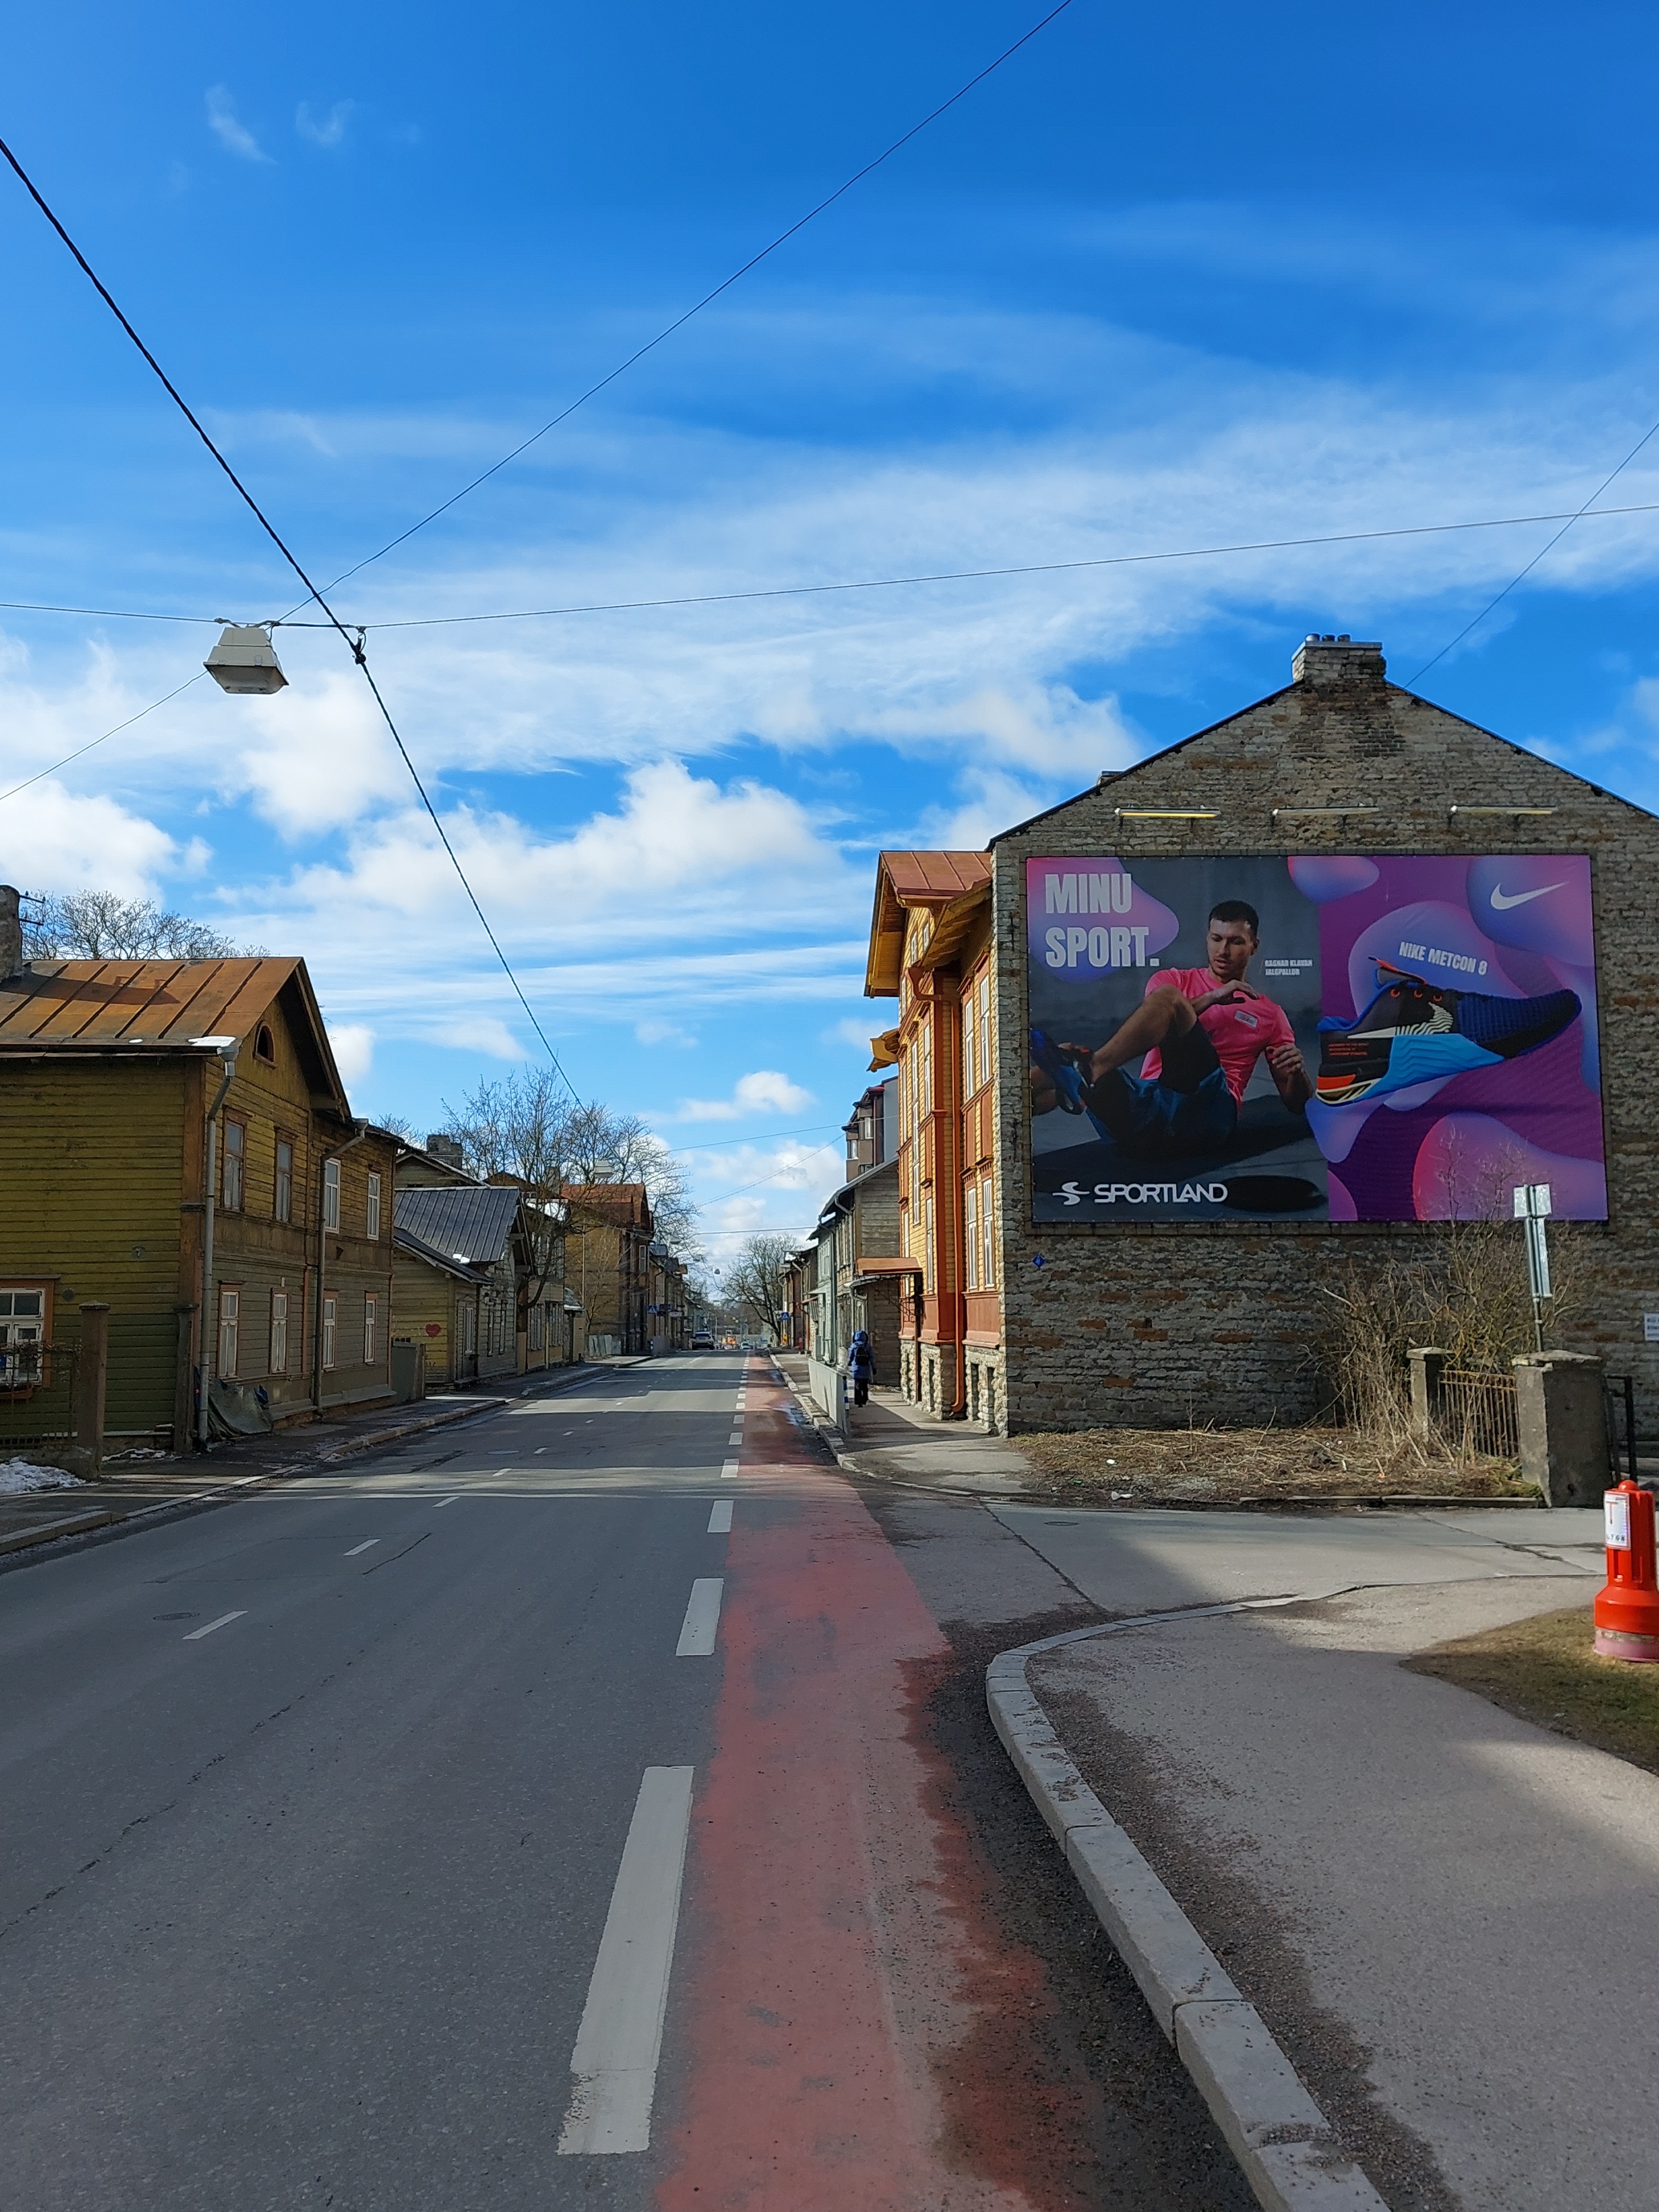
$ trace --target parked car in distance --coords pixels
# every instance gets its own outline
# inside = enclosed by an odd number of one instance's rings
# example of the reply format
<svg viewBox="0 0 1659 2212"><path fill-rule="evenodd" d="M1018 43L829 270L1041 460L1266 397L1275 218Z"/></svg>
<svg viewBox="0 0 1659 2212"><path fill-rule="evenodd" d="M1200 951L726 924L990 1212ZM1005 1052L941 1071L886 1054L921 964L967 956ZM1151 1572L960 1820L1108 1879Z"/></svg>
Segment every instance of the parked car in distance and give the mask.
<svg viewBox="0 0 1659 2212"><path fill-rule="evenodd" d="M714 1349L714 1340L712 1334L707 1331L697 1331L693 1333L690 1340L690 1348L694 1350L703 1349Z"/></svg>

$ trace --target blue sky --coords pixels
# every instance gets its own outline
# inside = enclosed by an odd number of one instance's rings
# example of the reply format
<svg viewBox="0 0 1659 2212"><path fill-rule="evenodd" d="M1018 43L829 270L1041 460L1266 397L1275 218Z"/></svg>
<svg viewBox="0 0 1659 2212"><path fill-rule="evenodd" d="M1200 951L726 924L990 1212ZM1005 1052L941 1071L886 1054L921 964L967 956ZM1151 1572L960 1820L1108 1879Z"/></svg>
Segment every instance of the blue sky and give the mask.
<svg viewBox="0 0 1659 2212"><path fill-rule="evenodd" d="M341 612L371 623L991 566L1575 508L1659 416L1659 184L1648 150L1659 31L1637 8L1115 10L1079 0L1018 57L685 330L446 518L341 587ZM346 569L491 463L969 76L1042 12L990 4L776 9L289 7L278 20L178 5L160 15L68 3L12 27L3 132L313 574ZM1306 630L1379 636L1401 681L1439 652L1552 533L1533 527L819 599L379 632L369 650L394 713L544 1023L578 1087L646 1113L693 1164L715 1252L755 1227L804 1227L836 1177L837 1133L886 1011L860 995L874 852L883 845L971 842L1281 684ZM0 875L31 888L143 890L309 963L362 1109L432 1125L477 1075L501 1073L534 1045L337 641L299 629L278 635L291 688L270 702L227 700L205 682L0 808ZM276 557L20 190L0 189L10 342L0 355L0 598L253 619L293 603ZM1422 685L1429 696L1650 805L1659 800L1659 515L1583 523ZM211 630L0 611L0 789L183 684ZM1659 501L1659 437L1608 492L1608 505Z"/></svg>

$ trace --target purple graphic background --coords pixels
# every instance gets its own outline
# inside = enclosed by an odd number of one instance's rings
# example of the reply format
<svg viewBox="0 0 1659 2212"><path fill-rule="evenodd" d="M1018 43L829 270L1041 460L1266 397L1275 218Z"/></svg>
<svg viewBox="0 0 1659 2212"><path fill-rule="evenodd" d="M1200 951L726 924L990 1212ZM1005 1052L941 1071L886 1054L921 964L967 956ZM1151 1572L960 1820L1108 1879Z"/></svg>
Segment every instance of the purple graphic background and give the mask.
<svg viewBox="0 0 1659 2212"><path fill-rule="evenodd" d="M1287 865L1298 890L1319 906L1323 1013L1347 1022L1359 1015L1375 991L1374 957L1459 989L1512 999L1569 988L1579 995L1583 1013L1559 1036L1519 1059L1345 1108L1310 1107L1309 1121L1329 1166L1330 1218L1397 1220L1507 1212L1510 1187L1522 1182L1549 1182L1558 1218L1607 1218L1589 864L1583 854L1473 859L1293 857Z"/></svg>

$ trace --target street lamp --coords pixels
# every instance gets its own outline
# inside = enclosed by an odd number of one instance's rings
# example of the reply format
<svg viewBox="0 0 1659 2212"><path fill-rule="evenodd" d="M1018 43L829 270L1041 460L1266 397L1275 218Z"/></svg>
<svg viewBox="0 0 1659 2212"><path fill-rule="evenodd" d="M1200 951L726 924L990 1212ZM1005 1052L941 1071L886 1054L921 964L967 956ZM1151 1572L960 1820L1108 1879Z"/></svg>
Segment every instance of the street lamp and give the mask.
<svg viewBox="0 0 1659 2212"><path fill-rule="evenodd" d="M203 665L226 693L236 696L268 696L284 688L287 682L271 644L269 626L228 624Z"/></svg>

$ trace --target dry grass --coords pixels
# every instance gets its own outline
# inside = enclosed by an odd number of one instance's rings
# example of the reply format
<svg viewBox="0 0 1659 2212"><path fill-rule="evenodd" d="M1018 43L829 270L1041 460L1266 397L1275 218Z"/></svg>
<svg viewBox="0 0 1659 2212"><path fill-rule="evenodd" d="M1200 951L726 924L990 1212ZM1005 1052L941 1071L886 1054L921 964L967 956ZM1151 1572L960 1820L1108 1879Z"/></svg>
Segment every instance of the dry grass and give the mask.
<svg viewBox="0 0 1659 2212"><path fill-rule="evenodd" d="M1528 1498L1536 1493L1520 1480L1512 1463L1374 1438L1347 1427L1109 1429L1019 1436L1014 1442L1052 1494L1070 1503L1095 1504L1231 1504L1248 1498L1414 1496Z"/></svg>
<svg viewBox="0 0 1659 2212"><path fill-rule="evenodd" d="M1589 1605L1537 1617L1458 1640L1405 1661L1407 1667L1474 1691L1516 1716L1611 1753L1651 1771L1659 1773L1659 1667L1600 1657L1593 1650L1592 1609Z"/></svg>

